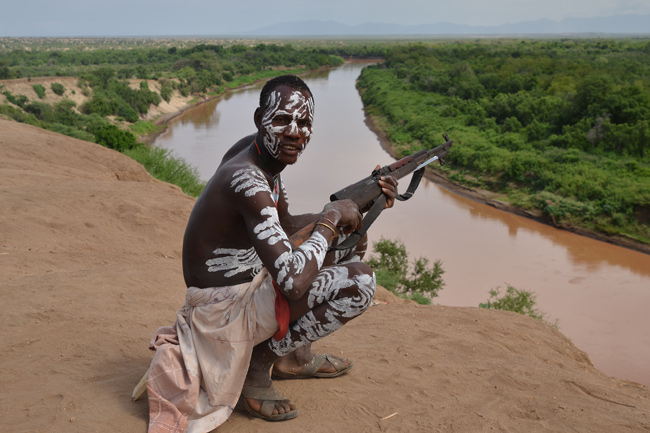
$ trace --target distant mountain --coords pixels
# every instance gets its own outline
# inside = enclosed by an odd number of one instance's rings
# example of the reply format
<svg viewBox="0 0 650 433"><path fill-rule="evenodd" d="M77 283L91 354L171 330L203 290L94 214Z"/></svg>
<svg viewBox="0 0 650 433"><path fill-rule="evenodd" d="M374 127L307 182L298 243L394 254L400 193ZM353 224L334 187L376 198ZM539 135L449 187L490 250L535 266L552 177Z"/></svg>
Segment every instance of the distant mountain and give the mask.
<svg viewBox="0 0 650 433"><path fill-rule="evenodd" d="M476 26L462 25L445 22L427 25L416 25L410 26L386 23L365 23L353 26L331 21L313 21L287 22L268 26L255 30L239 33L248 36L399 36L410 35L414 36L437 35L481 35L538 34L542 35L555 34L582 34L586 33L607 34L650 34L650 15L620 15L616 16L592 18L567 18L560 21L556 21L545 19L493 26Z"/></svg>

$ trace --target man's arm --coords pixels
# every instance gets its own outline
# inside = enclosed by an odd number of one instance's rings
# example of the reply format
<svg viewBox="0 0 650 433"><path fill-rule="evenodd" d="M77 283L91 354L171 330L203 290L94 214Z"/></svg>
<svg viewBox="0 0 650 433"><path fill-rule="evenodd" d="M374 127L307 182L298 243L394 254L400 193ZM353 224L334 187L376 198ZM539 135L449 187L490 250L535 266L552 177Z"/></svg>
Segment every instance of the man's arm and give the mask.
<svg viewBox="0 0 650 433"><path fill-rule="evenodd" d="M343 200L337 203L328 203L323 211L319 220L308 239L296 249L292 249L287 232L283 229L268 181L263 172L255 167L246 167L234 172L232 177L231 202L246 223L249 238L257 254L283 293L291 299L298 299L307 291L323 264L329 245L337 236L337 225L348 225L357 228L361 223L361 216L355 204L349 200Z"/></svg>
<svg viewBox="0 0 650 433"><path fill-rule="evenodd" d="M322 216L322 212L317 214L312 213L296 215L292 215L289 210L289 203L286 190L281 182L280 194L277 206L280 221L283 228L288 235L291 236L300 230L317 222ZM398 192L398 183L396 179L390 176L383 176L377 183L386 197L386 208L392 207ZM381 167L378 164L377 169Z"/></svg>

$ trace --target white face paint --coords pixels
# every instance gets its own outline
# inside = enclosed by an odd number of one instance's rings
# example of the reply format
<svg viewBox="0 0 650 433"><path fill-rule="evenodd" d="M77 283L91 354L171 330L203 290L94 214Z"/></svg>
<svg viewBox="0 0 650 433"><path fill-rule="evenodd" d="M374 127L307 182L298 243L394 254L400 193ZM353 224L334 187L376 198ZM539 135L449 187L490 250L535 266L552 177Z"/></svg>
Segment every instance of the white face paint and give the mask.
<svg viewBox="0 0 650 433"><path fill-rule="evenodd" d="M268 107L263 114L261 124L264 130L263 143L266 148L275 159L279 159L281 147L290 151L297 151L299 156L309 141L312 131L314 105L312 96L307 96L299 90L285 91L275 90L270 94Z"/></svg>

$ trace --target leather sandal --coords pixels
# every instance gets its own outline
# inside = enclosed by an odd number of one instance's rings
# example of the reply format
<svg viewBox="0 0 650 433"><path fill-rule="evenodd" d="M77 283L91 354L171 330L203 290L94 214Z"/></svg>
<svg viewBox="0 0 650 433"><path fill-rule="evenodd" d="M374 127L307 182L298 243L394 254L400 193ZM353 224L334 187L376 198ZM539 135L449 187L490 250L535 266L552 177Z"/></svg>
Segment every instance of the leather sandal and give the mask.
<svg viewBox="0 0 650 433"><path fill-rule="evenodd" d="M279 394L271 384L271 388L264 388L248 386L244 386L241 393L240 402L244 407L248 413L255 417L269 421L283 421L295 418L298 414L298 408L288 412L274 415L273 412L276 402L282 402L289 403L290 401ZM253 399L262 401L260 412L253 410L246 399Z"/></svg>
<svg viewBox="0 0 650 433"><path fill-rule="evenodd" d="M315 354L310 362L305 365L301 370L295 373L285 372L280 371L274 368L272 374L273 377L277 379L295 379L318 378L333 378L338 377L346 373L352 368L353 364L351 361L347 366L343 360L330 354L318 355ZM335 372L319 372L319 370L325 362L330 362L336 370Z"/></svg>

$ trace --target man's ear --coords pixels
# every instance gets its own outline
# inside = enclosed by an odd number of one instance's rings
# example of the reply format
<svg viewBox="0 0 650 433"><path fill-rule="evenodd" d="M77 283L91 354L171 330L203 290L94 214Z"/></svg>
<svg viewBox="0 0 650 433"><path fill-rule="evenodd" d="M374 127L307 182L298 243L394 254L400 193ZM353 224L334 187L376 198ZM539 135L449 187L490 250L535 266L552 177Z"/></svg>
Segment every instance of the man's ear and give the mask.
<svg viewBox="0 0 650 433"><path fill-rule="evenodd" d="M261 128L261 123L263 115L262 111L260 107L257 107L254 113L254 122L257 129L260 130Z"/></svg>

